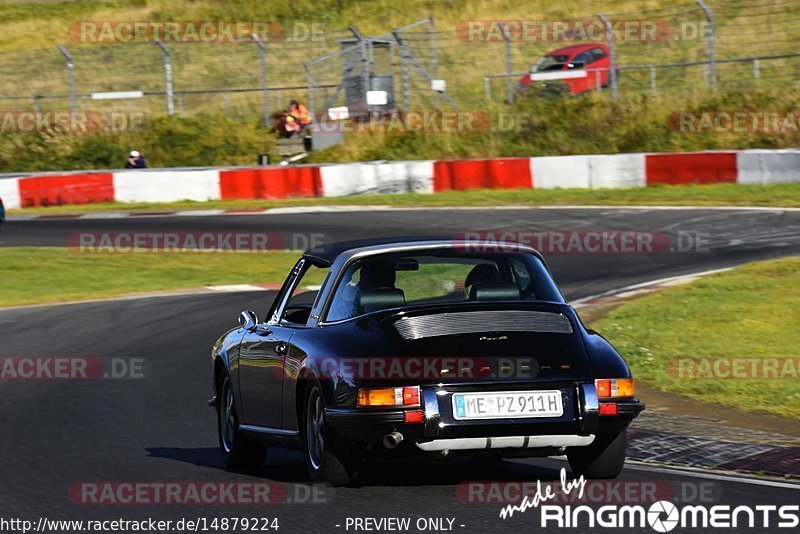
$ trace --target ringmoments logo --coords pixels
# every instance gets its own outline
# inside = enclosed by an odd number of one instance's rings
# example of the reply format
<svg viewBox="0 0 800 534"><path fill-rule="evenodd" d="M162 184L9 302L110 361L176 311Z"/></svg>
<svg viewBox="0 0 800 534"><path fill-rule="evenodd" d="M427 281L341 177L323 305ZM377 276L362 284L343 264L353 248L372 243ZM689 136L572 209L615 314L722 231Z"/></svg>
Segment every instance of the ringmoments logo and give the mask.
<svg viewBox="0 0 800 534"><path fill-rule="evenodd" d="M555 528L562 529L581 528L624 529L631 528L644 529L649 528L652 532L665 533L678 529L754 529L793 529L800 526L800 505L740 505L676 504L666 500L660 500L648 505L637 504L629 505L610 504L598 507L579 505L543 504L560 498L558 491L565 495L575 494L581 500L587 484L584 477L568 481L566 477L566 468L561 468L560 485L537 483L537 491L532 495L526 495L519 504L508 504L502 508L499 515L503 519L511 518L515 513L523 513L532 508L540 508L539 524L540 528Z"/></svg>

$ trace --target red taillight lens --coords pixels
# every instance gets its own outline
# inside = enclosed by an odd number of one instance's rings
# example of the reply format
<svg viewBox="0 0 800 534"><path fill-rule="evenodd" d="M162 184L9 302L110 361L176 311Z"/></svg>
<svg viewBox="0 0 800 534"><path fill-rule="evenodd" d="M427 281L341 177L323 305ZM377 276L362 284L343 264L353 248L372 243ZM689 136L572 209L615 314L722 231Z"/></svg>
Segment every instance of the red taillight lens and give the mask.
<svg viewBox="0 0 800 534"><path fill-rule="evenodd" d="M616 403L601 403L599 406L599 415L604 416L613 416L617 415L618 411Z"/></svg>
<svg viewBox="0 0 800 534"><path fill-rule="evenodd" d="M418 424L423 422L424 418L424 412L420 410L412 411L405 412L404 417L404 422L407 424Z"/></svg>
<svg viewBox="0 0 800 534"><path fill-rule="evenodd" d="M596 386L597 394L598 398L607 398L611 396L611 380L596 380Z"/></svg>
<svg viewBox="0 0 800 534"><path fill-rule="evenodd" d="M403 390L403 405L419 405L419 387L404 387Z"/></svg>

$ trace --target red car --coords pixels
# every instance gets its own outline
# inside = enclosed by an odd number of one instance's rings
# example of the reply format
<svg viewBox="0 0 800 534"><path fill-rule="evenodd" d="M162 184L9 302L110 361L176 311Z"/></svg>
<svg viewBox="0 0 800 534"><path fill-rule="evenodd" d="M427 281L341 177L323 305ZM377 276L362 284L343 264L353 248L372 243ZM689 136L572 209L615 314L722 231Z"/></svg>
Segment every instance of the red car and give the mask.
<svg viewBox="0 0 800 534"><path fill-rule="evenodd" d="M609 81L610 67L609 49L606 45L598 43L586 43L568 46L548 53L532 66L530 74L520 78L520 89L522 90L534 83L546 83L552 81L557 81L566 85L572 95L607 86Z"/></svg>

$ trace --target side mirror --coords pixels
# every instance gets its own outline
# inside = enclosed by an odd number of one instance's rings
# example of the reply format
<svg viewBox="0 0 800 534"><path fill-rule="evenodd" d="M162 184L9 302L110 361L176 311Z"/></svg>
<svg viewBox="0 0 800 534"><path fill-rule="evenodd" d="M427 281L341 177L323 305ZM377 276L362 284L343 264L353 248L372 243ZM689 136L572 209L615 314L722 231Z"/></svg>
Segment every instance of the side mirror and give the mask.
<svg viewBox="0 0 800 534"><path fill-rule="evenodd" d="M252 332L256 327L258 323L258 319L254 311L248 310L244 310L239 316L239 324L244 330Z"/></svg>

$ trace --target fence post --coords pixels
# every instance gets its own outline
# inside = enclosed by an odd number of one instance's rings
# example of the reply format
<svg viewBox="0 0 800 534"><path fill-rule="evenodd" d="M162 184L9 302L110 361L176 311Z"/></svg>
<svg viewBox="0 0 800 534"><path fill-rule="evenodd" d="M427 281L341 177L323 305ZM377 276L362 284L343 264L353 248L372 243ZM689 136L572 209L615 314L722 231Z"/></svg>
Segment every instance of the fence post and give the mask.
<svg viewBox="0 0 800 534"><path fill-rule="evenodd" d="M435 22L432 14L429 19L431 30L430 42L432 58L432 63L433 77L438 79L439 68L437 39ZM439 106L439 94L436 92L434 100L437 110Z"/></svg>
<svg viewBox="0 0 800 534"><path fill-rule="evenodd" d="M503 26L503 35L505 43L505 56L507 80L507 100L510 105L514 105L513 70L511 52L511 41L510 34L508 30L508 26L507 24Z"/></svg>
<svg viewBox="0 0 800 534"><path fill-rule="evenodd" d="M605 26L607 36L610 60L610 70L609 74L610 78L611 93L612 99L617 99L618 95L618 90L617 69L615 43L612 25L605 15L601 14L597 14L597 16Z"/></svg>
<svg viewBox="0 0 800 534"><path fill-rule="evenodd" d="M308 108L313 117L315 107L313 91L313 86L314 82L310 67L308 62L304 62L303 65L306 71L307 95Z"/></svg>
<svg viewBox="0 0 800 534"><path fill-rule="evenodd" d="M165 77L167 108L167 114L171 116L174 114L174 105L173 82L172 68L170 52L169 51L162 41L158 40L156 43L162 51L164 55Z"/></svg>
<svg viewBox="0 0 800 534"><path fill-rule="evenodd" d="M74 69L74 61L71 55L64 46L58 46L59 51L64 57L66 62L67 76L70 95L70 106L73 114L77 113L77 100L75 84Z"/></svg>
<svg viewBox="0 0 800 534"><path fill-rule="evenodd" d="M709 64L710 70L709 74L711 87L714 92L717 88L716 62L715 53L715 26L712 12L702 0L696 0L696 2L703 11L709 24L708 31L708 46Z"/></svg>
<svg viewBox="0 0 800 534"><path fill-rule="evenodd" d="M252 37L259 50L260 72L261 76L262 92L263 105L264 121L265 127L270 128L270 110L268 84L266 58L266 50L265 45L259 35L253 32Z"/></svg>
<svg viewBox="0 0 800 534"><path fill-rule="evenodd" d="M760 63L759 59L754 59L753 62L753 71L754 79L758 80L759 78L760 80Z"/></svg>
<svg viewBox="0 0 800 534"><path fill-rule="evenodd" d="M487 104L491 104L491 81L489 77L488 76L484 76L484 91Z"/></svg>
<svg viewBox="0 0 800 534"><path fill-rule="evenodd" d="M401 81L402 99L403 111L407 113L410 109L409 80L407 58L406 52L404 47L400 46L400 59Z"/></svg>
<svg viewBox="0 0 800 534"><path fill-rule="evenodd" d="M360 46L361 60L361 75L364 103L365 114L368 116L370 111L367 101L367 94L370 89L369 86L370 78L369 45L367 41L361 34L356 27L351 25L348 28L358 41Z"/></svg>
<svg viewBox="0 0 800 534"><path fill-rule="evenodd" d="M650 68L650 83L652 95L655 96L657 92L656 70L655 66L651 65Z"/></svg>

